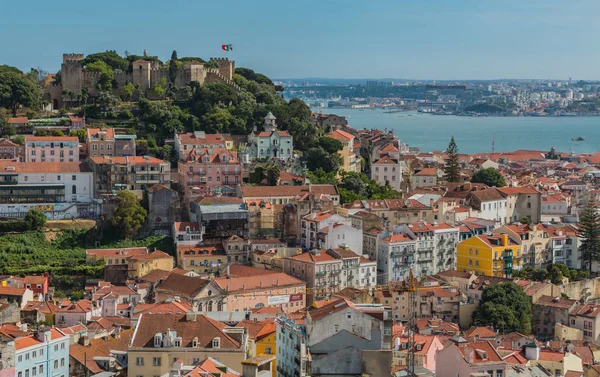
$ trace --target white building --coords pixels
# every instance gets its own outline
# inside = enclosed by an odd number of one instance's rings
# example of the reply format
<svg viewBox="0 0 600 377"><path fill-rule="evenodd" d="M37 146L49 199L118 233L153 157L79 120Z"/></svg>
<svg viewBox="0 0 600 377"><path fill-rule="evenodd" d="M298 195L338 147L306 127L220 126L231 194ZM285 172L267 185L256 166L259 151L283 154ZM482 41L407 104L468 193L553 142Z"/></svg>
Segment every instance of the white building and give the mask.
<svg viewBox="0 0 600 377"><path fill-rule="evenodd" d="M372 162L370 167L371 179L375 180L380 186L389 185L393 189L397 191L401 191L402 176L403 170L403 165L400 160L385 156L373 162Z"/></svg>
<svg viewBox="0 0 600 377"><path fill-rule="evenodd" d="M259 159L277 159L287 161L291 159L293 155L293 139L288 131L281 131L277 130L276 119L270 111L265 118L264 131L258 132L255 130L249 135L248 140L249 144L247 149L239 154L242 161L247 163Z"/></svg>
<svg viewBox="0 0 600 377"><path fill-rule="evenodd" d="M74 218L84 216L94 216L99 213L99 204L94 201L94 188L92 172L89 171L79 163L73 162L15 162L0 159L0 216L15 217L23 216L31 208L41 209L51 219Z"/></svg>
<svg viewBox="0 0 600 377"><path fill-rule="evenodd" d="M327 249L340 247L344 245L362 255L363 239L362 230L352 227L352 219L342 216L331 211L319 211L308 214L301 219L301 246L306 249L322 248Z"/></svg>
<svg viewBox="0 0 600 377"><path fill-rule="evenodd" d="M403 234L394 234L380 240L378 248L377 265L377 278L378 284L383 285L395 280L403 280L408 277L410 267L415 263L416 245L416 240L409 237Z"/></svg>
<svg viewBox="0 0 600 377"><path fill-rule="evenodd" d="M478 211L478 218L497 221L502 225L506 223L507 215L507 200L497 188L490 188L481 190L473 191L467 196L466 201L469 206Z"/></svg>
<svg viewBox="0 0 600 377"><path fill-rule="evenodd" d="M377 284L377 262L368 258L363 255L360 259L359 282L359 286L364 287L375 287Z"/></svg>

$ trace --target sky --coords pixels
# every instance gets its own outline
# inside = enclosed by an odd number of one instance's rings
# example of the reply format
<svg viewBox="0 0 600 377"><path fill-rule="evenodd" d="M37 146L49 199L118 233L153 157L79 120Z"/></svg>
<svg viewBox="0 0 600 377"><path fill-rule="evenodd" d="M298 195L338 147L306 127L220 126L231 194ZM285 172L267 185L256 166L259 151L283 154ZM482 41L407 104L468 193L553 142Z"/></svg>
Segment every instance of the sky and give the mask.
<svg viewBox="0 0 600 377"><path fill-rule="evenodd" d="M257 0L105 0L101 1L55 0L51 2L38 0L20 1L4 0L0 12L0 62L26 70L36 66L53 73L59 69L63 53L89 53L111 50L141 55L144 49L166 61L175 49L179 56L226 57L236 60L236 65L251 68L273 78L390 78L450 80L469 79L533 78L542 79L600 79L600 50L596 47L600 36L600 0ZM221 44L233 44L233 52L221 51Z"/></svg>

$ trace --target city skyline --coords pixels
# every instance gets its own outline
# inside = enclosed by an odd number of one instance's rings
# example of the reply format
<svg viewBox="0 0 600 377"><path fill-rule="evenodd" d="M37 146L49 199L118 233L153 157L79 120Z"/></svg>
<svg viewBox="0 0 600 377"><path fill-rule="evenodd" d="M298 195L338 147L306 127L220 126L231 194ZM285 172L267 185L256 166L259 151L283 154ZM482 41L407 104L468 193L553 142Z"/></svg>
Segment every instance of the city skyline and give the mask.
<svg viewBox="0 0 600 377"><path fill-rule="evenodd" d="M236 65L248 67L274 78L397 78L421 80L500 79L599 79L596 64L600 55L591 49L589 42L600 35L600 27L595 24L594 16L600 9L600 4L587 0L569 4L569 12L565 12L565 2L543 1L482 3L468 0L450 4L440 0L423 3L408 3L383 0L375 4L356 1L306 1L297 6L271 0L254 3L227 1L216 3L179 3L167 6L156 1L138 2L106 1L100 8L70 0L60 0L50 9L12 2L6 6L0 20L12 34L4 38L6 51L0 55L2 63L16 66L23 70L38 66L53 73L59 69L62 53L89 53L113 50L141 55L144 49L166 61L174 49L180 56L227 57L236 61ZM221 51L221 44L233 44L233 52ZM31 25L22 29L23 14L28 16Z"/></svg>

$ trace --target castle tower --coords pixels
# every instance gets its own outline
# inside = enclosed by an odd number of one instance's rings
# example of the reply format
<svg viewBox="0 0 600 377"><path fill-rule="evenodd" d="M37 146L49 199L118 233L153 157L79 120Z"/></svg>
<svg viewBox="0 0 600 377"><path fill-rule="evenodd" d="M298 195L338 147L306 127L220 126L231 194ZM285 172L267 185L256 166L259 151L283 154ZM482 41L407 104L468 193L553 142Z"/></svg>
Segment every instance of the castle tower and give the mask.
<svg viewBox="0 0 600 377"><path fill-rule="evenodd" d="M80 94L84 81L84 74L81 62L84 58L84 54L63 54L63 61L61 65L61 81L63 90L69 90L76 94Z"/></svg>
<svg viewBox="0 0 600 377"><path fill-rule="evenodd" d="M276 118L270 111L265 117L264 130L267 132L274 132L276 129Z"/></svg>
<svg viewBox="0 0 600 377"><path fill-rule="evenodd" d="M135 86L139 85L141 91L145 91L149 89L151 85L151 61L142 60L140 59L133 62L132 82Z"/></svg>
<svg viewBox="0 0 600 377"><path fill-rule="evenodd" d="M234 61L231 61L227 58L212 58L210 59L217 63L218 67L219 73L229 80L232 80L235 69L235 65Z"/></svg>

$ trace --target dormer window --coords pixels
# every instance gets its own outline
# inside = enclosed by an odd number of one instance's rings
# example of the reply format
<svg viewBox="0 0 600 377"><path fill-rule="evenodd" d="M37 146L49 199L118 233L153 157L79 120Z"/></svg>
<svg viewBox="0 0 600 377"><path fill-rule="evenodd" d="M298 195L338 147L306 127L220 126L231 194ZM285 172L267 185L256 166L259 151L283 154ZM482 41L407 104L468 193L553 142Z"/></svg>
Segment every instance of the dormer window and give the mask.
<svg viewBox="0 0 600 377"><path fill-rule="evenodd" d="M174 340L174 347L181 347L182 342L182 338L179 337Z"/></svg>
<svg viewBox="0 0 600 377"><path fill-rule="evenodd" d="M198 346L198 339L196 336L192 341L192 346L193 348L197 348Z"/></svg>
<svg viewBox="0 0 600 377"><path fill-rule="evenodd" d="M220 337L215 337L212 342L212 348L220 348Z"/></svg>
<svg viewBox="0 0 600 377"><path fill-rule="evenodd" d="M154 347L156 348L160 348L162 343L162 334L159 333L154 336Z"/></svg>

